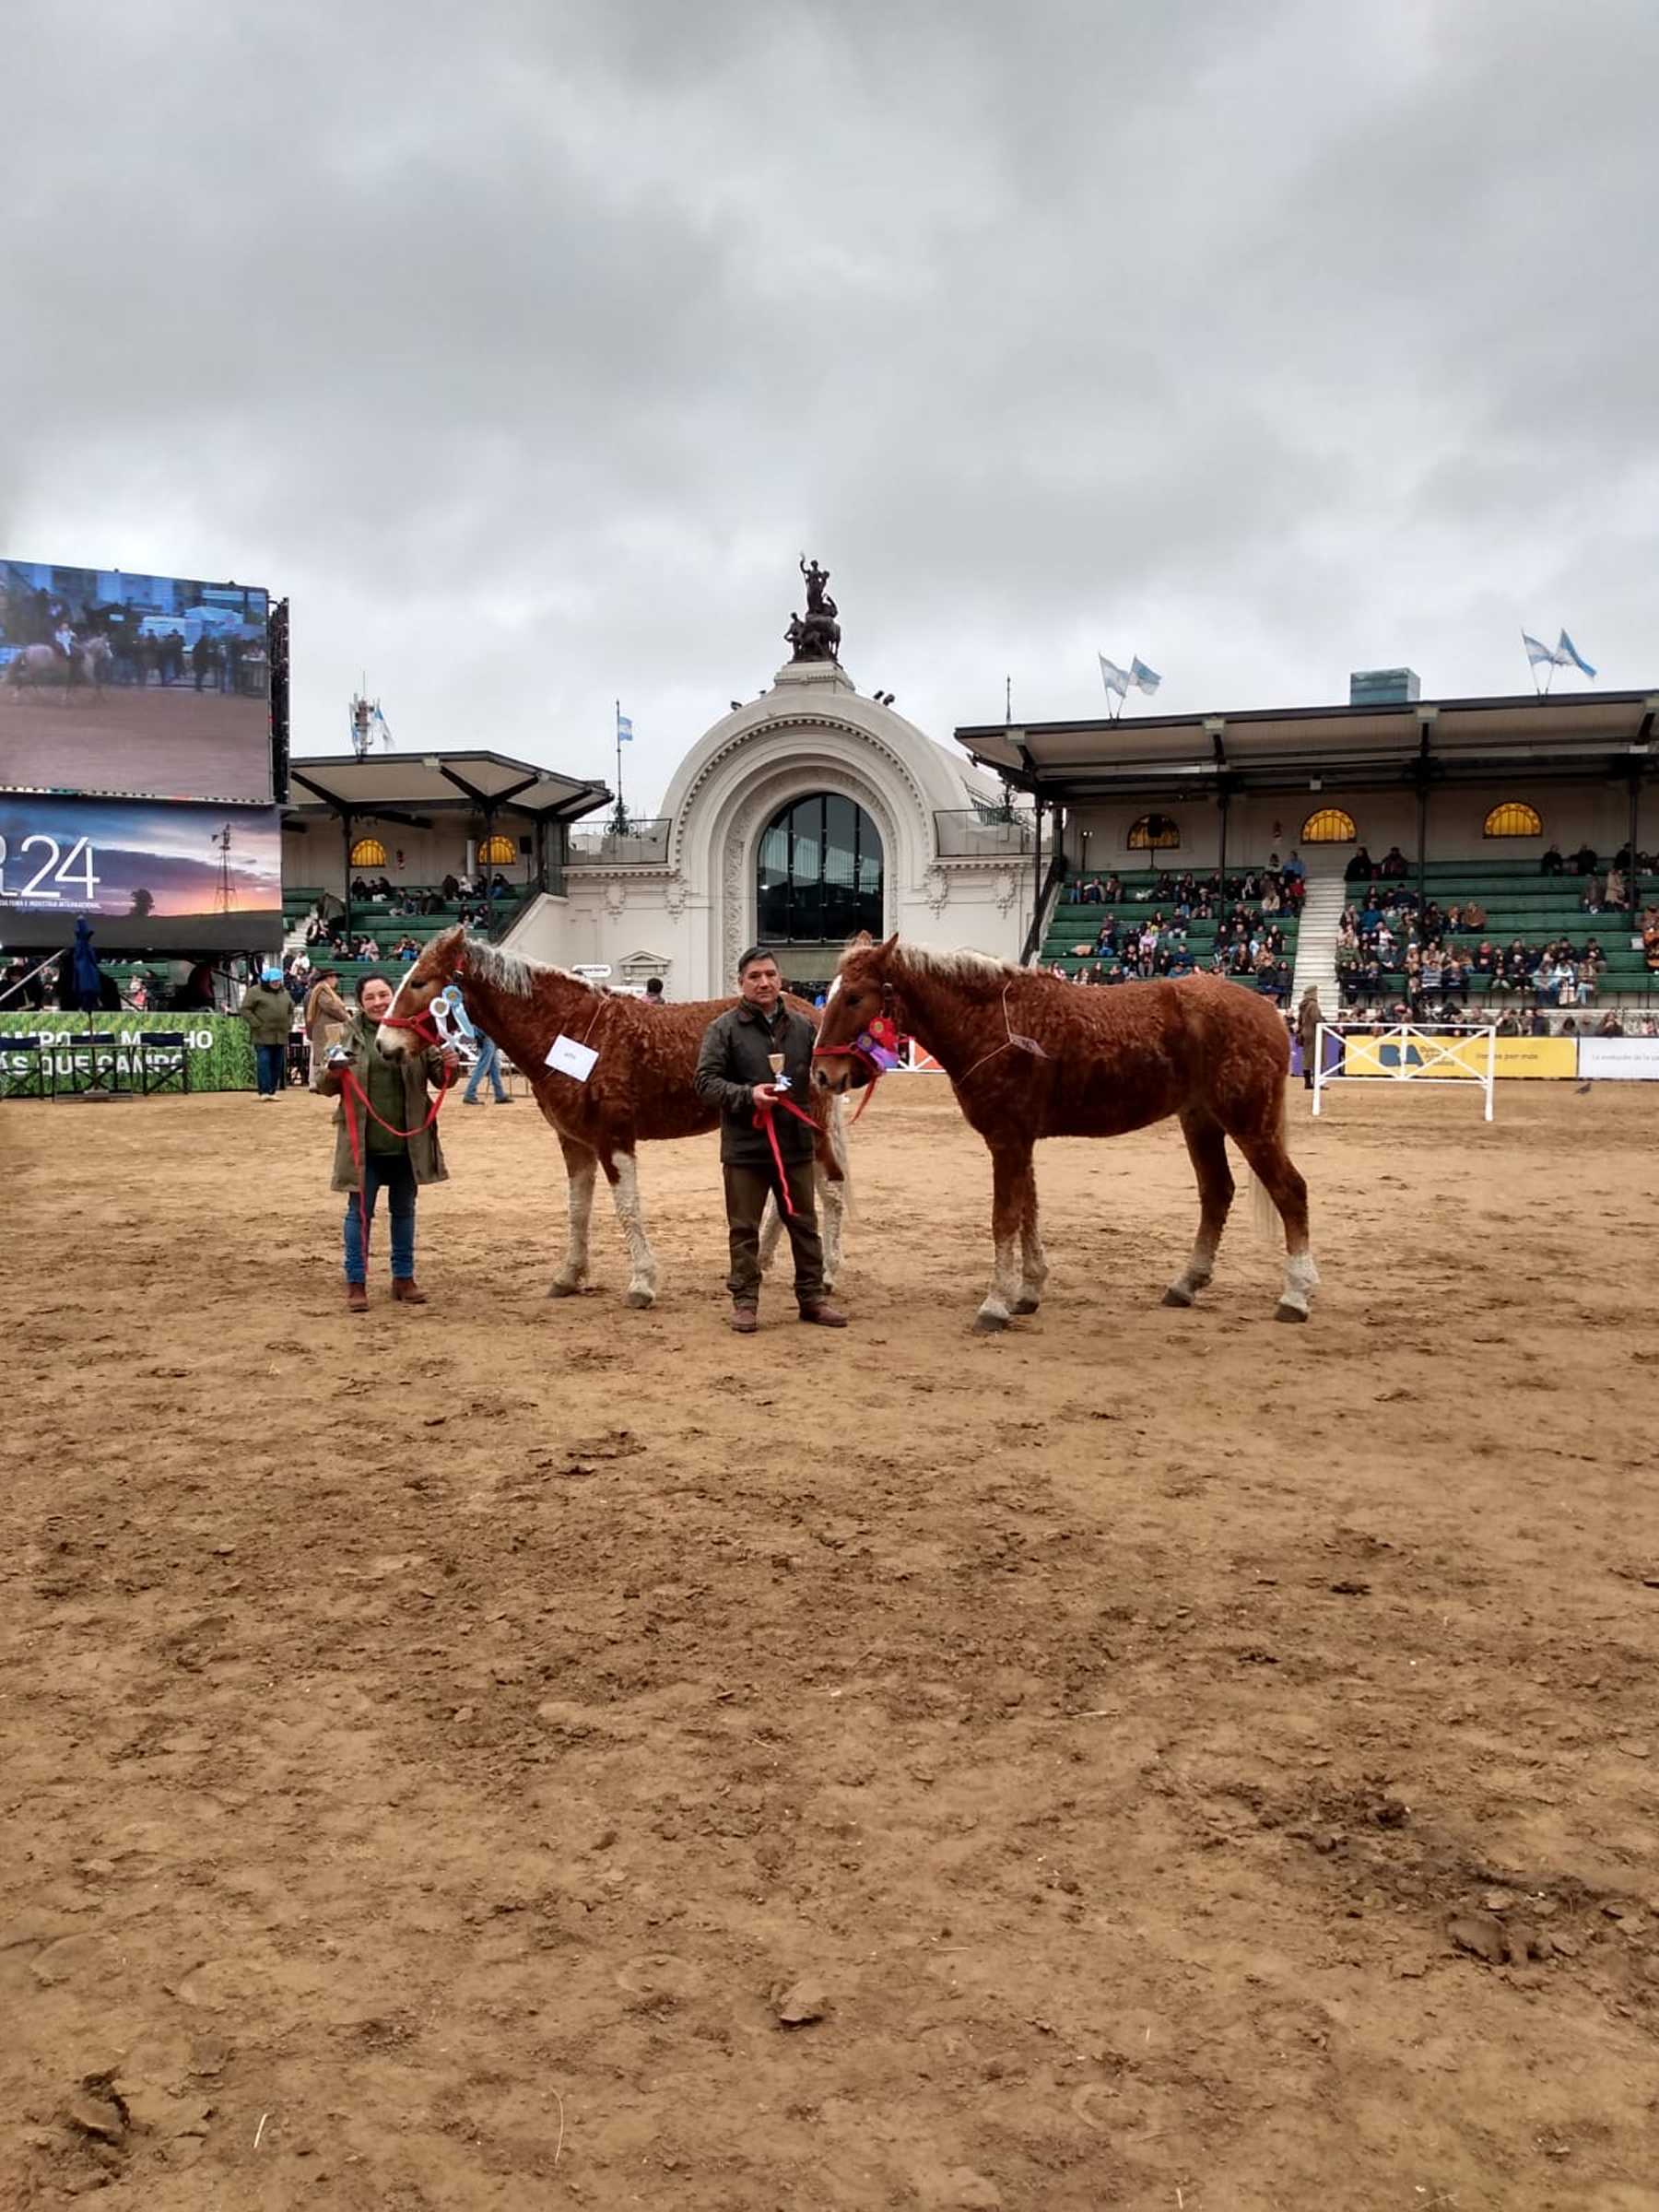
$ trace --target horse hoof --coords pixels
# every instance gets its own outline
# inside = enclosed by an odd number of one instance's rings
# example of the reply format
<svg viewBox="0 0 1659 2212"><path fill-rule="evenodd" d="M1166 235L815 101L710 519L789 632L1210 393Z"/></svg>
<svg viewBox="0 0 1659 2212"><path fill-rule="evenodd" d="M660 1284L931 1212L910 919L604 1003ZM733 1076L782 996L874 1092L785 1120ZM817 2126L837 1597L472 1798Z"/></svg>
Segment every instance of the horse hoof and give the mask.
<svg viewBox="0 0 1659 2212"><path fill-rule="evenodd" d="M1007 1316L982 1312L977 1313L972 1325L974 1333L984 1334L1000 1333L1006 1330L1009 1324Z"/></svg>
<svg viewBox="0 0 1659 2212"><path fill-rule="evenodd" d="M650 1309L654 1303L654 1293L649 1290L638 1289L630 1289L627 1294L626 1302L629 1307L638 1310Z"/></svg>
<svg viewBox="0 0 1659 2212"><path fill-rule="evenodd" d="M1306 1306L1299 1307L1282 1299L1276 1308L1275 1316L1276 1321L1286 1323L1307 1323L1311 1317Z"/></svg>
<svg viewBox="0 0 1659 2212"><path fill-rule="evenodd" d="M1017 1315L1030 1315L1039 1311L1040 1300L1032 1297L1027 1297L1018 1300L1011 1312Z"/></svg>
<svg viewBox="0 0 1659 2212"><path fill-rule="evenodd" d="M1195 1303L1194 1293L1176 1286L1171 1286L1163 1294L1161 1302L1164 1307L1184 1309L1191 1309Z"/></svg>
<svg viewBox="0 0 1659 2212"><path fill-rule="evenodd" d="M592 1287L586 1284L560 1279L556 1279L549 1287L547 1294L549 1299L559 1299L582 1295Z"/></svg>

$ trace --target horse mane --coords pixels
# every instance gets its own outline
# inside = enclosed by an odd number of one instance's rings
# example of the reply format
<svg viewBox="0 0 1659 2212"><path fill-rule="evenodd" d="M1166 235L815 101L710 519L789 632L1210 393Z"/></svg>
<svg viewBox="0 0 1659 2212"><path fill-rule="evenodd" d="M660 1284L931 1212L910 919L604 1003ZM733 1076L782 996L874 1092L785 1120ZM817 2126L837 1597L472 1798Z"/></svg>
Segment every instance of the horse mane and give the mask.
<svg viewBox="0 0 1659 2212"><path fill-rule="evenodd" d="M963 985L999 983L1030 973L1018 964L969 949L939 950L901 943L894 947L898 960L913 971Z"/></svg>
<svg viewBox="0 0 1659 2212"><path fill-rule="evenodd" d="M507 950L464 931L461 950L470 970L482 981L509 994L524 997L533 996L539 978L555 978L599 999L621 995L560 967Z"/></svg>

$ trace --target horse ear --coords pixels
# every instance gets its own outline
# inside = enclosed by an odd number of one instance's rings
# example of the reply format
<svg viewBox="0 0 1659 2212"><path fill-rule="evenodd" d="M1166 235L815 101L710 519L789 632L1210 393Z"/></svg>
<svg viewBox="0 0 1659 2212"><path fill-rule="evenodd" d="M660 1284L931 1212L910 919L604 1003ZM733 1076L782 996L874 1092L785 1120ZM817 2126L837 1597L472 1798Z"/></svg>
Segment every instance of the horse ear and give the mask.
<svg viewBox="0 0 1659 2212"><path fill-rule="evenodd" d="M874 941L868 930L865 928L848 938L843 950L850 951L870 948Z"/></svg>
<svg viewBox="0 0 1659 2212"><path fill-rule="evenodd" d="M896 931L882 943L879 948L880 957L885 960L890 958L894 952L899 939L899 933Z"/></svg>

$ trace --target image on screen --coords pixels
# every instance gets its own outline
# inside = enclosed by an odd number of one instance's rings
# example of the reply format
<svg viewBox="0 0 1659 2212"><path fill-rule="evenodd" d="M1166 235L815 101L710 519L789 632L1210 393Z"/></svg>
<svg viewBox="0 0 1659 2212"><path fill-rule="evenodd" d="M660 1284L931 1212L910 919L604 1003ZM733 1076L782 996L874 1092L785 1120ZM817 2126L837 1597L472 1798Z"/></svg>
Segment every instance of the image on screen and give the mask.
<svg viewBox="0 0 1659 2212"><path fill-rule="evenodd" d="M273 797L266 591L247 586L18 561L0 561L0 789L266 805Z"/></svg>

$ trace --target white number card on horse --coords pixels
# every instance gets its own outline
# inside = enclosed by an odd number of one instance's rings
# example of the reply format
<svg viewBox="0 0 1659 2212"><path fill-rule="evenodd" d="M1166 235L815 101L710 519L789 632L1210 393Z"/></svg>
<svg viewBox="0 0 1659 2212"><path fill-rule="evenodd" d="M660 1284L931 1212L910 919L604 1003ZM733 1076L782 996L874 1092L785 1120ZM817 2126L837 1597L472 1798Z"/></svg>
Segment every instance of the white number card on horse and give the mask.
<svg viewBox="0 0 1659 2212"><path fill-rule="evenodd" d="M578 1082L585 1082L590 1076L598 1057L597 1050L561 1033L545 1055L545 1065L558 1072L563 1073Z"/></svg>

